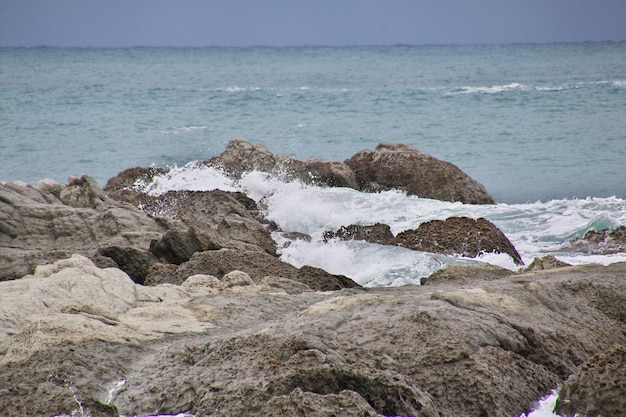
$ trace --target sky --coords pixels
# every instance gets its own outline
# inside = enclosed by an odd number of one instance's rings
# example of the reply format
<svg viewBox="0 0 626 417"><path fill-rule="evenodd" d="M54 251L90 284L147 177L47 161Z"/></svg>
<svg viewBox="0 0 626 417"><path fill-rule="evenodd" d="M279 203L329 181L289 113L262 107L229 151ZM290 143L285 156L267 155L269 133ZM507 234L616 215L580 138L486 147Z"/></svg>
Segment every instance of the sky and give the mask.
<svg viewBox="0 0 626 417"><path fill-rule="evenodd" d="M549 42L626 41L626 0L0 0L0 46L120 47L141 46L227 46L380 45L545 43Z"/></svg>

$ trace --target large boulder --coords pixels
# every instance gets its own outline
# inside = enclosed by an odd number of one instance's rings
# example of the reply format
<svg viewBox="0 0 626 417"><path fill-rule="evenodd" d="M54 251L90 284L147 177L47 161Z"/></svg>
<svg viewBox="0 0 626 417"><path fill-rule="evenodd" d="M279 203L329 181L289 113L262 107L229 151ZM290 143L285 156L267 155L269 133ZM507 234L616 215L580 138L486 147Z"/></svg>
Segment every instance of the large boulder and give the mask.
<svg viewBox="0 0 626 417"><path fill-rule="evenodd" d="M324 242L334 238L344 240L362 240L372 243L405 247L413 250L450 255L460 255L473 258L486 253L504 253L509 255L517 265L524 265L523 261L516 249L500 229L484 218L474 219L467 217L451 217L445 220L434 220L420 224L417 229L411 229L401 232L394 236L388 225L378 223L372 226L353 225L343 226L336 231L328 231L323 234ZM549 259L544 264L549 265Z"/></svg>
<svg viewBox="0 0 626 417"><path fill-rule="evenodd" d="M266 281L236 280L246 286L213 285L217 278L195 276L193 285L141 286L117 269L100 269L83 257L76 257L38 268L36 275L0 284L0 415L73 415L88 407L92 415L134 415L190 413L194 415L266 415L295 409L301 415L316 415L315 406L340 416L359 409L359 415L466 416L506 417L528 412L535 401L574 373L579 365L616 345L626 345L623 329L624 299L614 295L626 293L626 264L561 268L466 282L462 289L450 284L330 291L298 291L292 294Z"/></svg>
<svg viewBox="0 0 626 417"><path fill-rule="evenodd" d="M487 253L504 253L509 255L517 265L524 265L523 260L515 248L501 230L489 221L483 218L474 219L467 217L451 217L445 220L434 220L420 224L417 229L411 229L398 233L393 241L396 245L415 250L450 255L460 255L468 257L475 257Z"/></svg>
<svg viewBox="0 0 626 417"><path fill-rule="evenodd" d="M367 191L381 191L393 189L398 189L404 191L408 194L426 198L448 201L456 201L472 204L494 204L495 200L488 194L485 188L454 165L421 152L409 144L403 143L398 144L380 143L374 151L368 150L360 151L345 162L353 171L360 190Z"/></svg>
<svg viewBox="0 0 626 417"><path fill-rule="evenodd" d="M588 416L622 416L626 408L626 345L621 345L610 349L600 354L595 355L577 368L573 375L567 379L560 391L555 411L562 415L570 417L581 415Z"/></svg>

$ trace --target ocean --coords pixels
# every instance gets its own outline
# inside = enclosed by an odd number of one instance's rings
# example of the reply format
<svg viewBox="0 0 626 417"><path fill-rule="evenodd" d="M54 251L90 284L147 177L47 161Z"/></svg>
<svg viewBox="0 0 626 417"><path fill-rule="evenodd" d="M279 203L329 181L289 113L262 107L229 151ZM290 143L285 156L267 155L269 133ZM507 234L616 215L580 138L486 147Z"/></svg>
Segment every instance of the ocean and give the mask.
<svg viewBox="0 0 626 417"><path fill-rule="evenodd" d="M321 241L323 232L351 224L388 223L394 233L418 226L425 221L456 216L485 217L505 232L526 263L549 253L570 264L623 262L626 254L594 255L567 250L565 243L590 231L626 225L626 42L527 45L252 48L0 48L0 180L32 183L47 177L64 184L70 176L89 174L101 185L127 167L155 165L172 168L168 174L140 187L154 194L176 189L204 190L218 188L243 191L267 207L267 216L286 230L311 234L311 242L297 241L283 248L284 239L275 232L282 259L299 267L307 264L345 275L366 286L395 286L415 283L447 264L491 263L515 270L519 269L507 255L485 254L477 259L445 256L359 242ZM264 145L272 152L304 159L314 156L343 161L362 149L374 149L379 142L405 142L439 159L453 163L485 186L499 204L478 206L424 199L393 191L369 194L343 188L324 188L284 182L255 171L235 182L218 171L195 163L222 152L230 140L237 138Z"/></svg>

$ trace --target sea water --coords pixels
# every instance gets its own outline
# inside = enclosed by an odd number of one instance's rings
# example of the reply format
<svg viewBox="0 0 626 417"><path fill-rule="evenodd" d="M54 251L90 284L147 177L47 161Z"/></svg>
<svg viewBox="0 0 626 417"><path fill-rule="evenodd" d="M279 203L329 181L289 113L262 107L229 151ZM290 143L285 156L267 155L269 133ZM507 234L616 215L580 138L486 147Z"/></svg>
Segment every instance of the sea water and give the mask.
<svg viewBox="0 0 626 417"><path fill-rule="evenodd" d="M103 186L109 178L129 167L154 165L173 168L167 174L137 187L153 194L180 189L206 190L218 188L243 191L266 208L266 215L284 230L308 233L312 240L287 243L279 233L274 233L282 259L297 266L310 265L348 276L365 286L395 286L415 283L445 265L486 262L518 270L507 255L485 254L476 259L431 254L361 242L323 241L322 232L350 224L388 223L394 233L417 227L425 221L453 216L486 217L506 234L526 262L549 253L570 264L626 262L626 254L592 255L569 250L565 243L588 232L626 224L626 42L534 45L258 48L130 48L124 49L0 48L0 180L33 182L46 177L65 183L68 177L87 173ZM394 191L370 194L344 188L322 188L294 182L287 183L255 171L234 182L219 171L194 162L219 154L234 137L265 145L270 151L304 159L314 156L342 161L362 149L372 149L380 142L406 142L433 156L452 163L483 184L499 204L478 206L425 199Z"/></svg>

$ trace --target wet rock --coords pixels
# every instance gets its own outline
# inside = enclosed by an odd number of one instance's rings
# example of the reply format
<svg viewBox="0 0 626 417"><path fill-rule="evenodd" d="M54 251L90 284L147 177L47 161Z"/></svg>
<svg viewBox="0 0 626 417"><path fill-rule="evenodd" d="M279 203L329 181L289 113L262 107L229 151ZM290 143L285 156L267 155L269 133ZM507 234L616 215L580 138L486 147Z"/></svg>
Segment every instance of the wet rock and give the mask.
<svg viewBox="0 0 626 417"><path fill-rule="evenodd" d="M330 394L324 395L295 388L292 392L286 395L272 397L263 407L260 412L264 415L297 416L306 417L326 417L330 415L339 415L347 417L378 417L379 414L371 407L367 401L356 392L349 390L344 390L336 394Z"/></svg>
<svg viewBox="0 0 626 417"><path fill-rule="evenodd" d="M153 216L166 217L182 221L186 227L170 227L169 234L165 235L161 241L155 243L153 250L160 256L172 263L181 263L189 259L194 252L224 248L230 248L244 250L263 250L271 254L276 254L276 245L269 231L260 221L259 210L255 202L240 192L230 192L219 190L210 191L171 191L145 201L142 210Z"/></svg>
<svg viewBox="0 0 626 417"><path fill-rule="evenodd" d="M411 229L397 234L394 240L396 245L415 250L452 255L460 255L468 257L475 257L485 253L504 253L509 255L517 265L524 265L521 257L509 240L494 224L483 218L475 219L467 217L451 217L445 220L434 220L423 223L416 229Z"/></svg>
<svg viewBox="0 0 626 417"><path fill-rule="evenodd" d="M600 254L605 255L609 254L622 253L626 252L626 226L619 226L618 228L612 229L606 229L599 231L589 231L581 238L576 239L564 246L564 250L571 248L579 252L594 254Z"/></svg>
<svg viewBox="0 0 626 417"><path fill-rule="evenodd" d="M240 178L245 172L258 171L269 173L285 180L298 180L304 183L326 186L335 186L356 188L356 182L352 170L341 162L329 162L319 158L312 158L304 162L285 155L272 154L264 145L254 145L242 139L237 139L230 142L226 148L221 154L210 159L205 163L222 169L234 178Z"/></svg>
<svg viewBox="0 0 626 417"><path fill-rule="evenodd" d="M558 260L557 258L552 255L547 255L540 258L535 258L532 263L523 269L523 271L528 272L537 270L541 270L557 268L566 267L571 265L562 261Z"/></svg>
<svg viewBox="0 0 626 417"><path fill-rule="evenodd" d="M626 409L626 345L621 345L610 349L600 354L594 356L577 368L573 375L567 379L560 391L555 411L561 415L572 417L576 415L593 416L618 416L623 414Z"/></svg>
<svg viewBox="0 0 626 417"><path fill-rule="evenodd" d="M439 160L418 150L411 145L403 143L399 144L380 143L374 151L368 150L362 150L344 162L351 168L355 175L359 190L372 192L396 189L404 191L411 195L446 201L456 201L472 204L494 204L495 202L482 185L475 181L453 164Z"/></svg>
<svg viewBox="0 0 626 417"><path fill-rule="evenodd" d="M324 241L336 238L343 240L350 240L354 239L366 241L370 243L385 244L393 244L394 237L389 226L385 224L377 223L371 226L367 226L355 225L343 226L335 232L328 231L324 233L323 237Z"/></svg>

